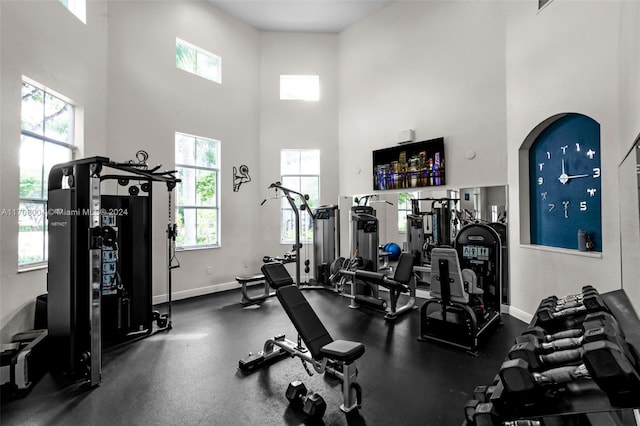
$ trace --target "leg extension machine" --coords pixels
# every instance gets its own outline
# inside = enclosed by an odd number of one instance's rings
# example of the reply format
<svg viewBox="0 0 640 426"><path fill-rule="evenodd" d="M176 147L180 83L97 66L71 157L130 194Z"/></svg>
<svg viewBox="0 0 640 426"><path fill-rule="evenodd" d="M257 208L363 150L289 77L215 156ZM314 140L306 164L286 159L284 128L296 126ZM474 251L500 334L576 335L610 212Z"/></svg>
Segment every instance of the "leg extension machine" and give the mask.
<svg viewBox="0 0 640 426"><path fill-rule="evenodd" d="M351 286L352 290L350 307L355 308L359 307L357 302L362 301L366 301L366 296L361 296L356 293L356 279L362 280L365 283L374 286L381 286L389 289L389 305L386 309L386 313L384 317L387 320L394 320L400 315L404 313L409 312L415 308L416 288L415 282L412 275L414 260L414 256L410 253L402 253L395 271L393 278L389 278L386 274L377 272L368 271L361 269L353 271L343 269L339 271L340 274L352 277L353 282ZM398 306L399 296L404 293L408 293L409 298L404 305Z"/></svg>

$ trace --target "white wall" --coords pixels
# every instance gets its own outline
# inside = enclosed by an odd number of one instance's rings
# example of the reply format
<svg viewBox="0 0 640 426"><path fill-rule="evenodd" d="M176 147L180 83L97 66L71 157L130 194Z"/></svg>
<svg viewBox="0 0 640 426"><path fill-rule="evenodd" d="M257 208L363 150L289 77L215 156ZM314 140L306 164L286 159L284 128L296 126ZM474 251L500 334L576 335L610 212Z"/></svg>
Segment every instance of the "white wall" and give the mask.
<svg viewBox="0 0 640 426"><path fill-rule="evenodd" d="M337 63L338 37L334 34L263 32L261 36L260 67L260 141L259 156L261 163L259 186L260 197L252 200L251 205L257 208L263 245L259 249L260 259L265 255L276 256L292 250L292 244L280 244L280 200L271 200L260 207L262 199L274 196L274 191L267 189L270 184L280 179L280 149L321 149L321 161L320 204L338 204L338 145L337 124L338 120ZM279 100L279 77L286 74L319 75L320 85L320 98L318 102L305 101ZM301 252L301 261L308 259L313 262L312 246L306 243Z"/></svg>
<svg viewBox="0 0 640 426"><path fill-rule="evenodd" d="M623 156L631 146L640 136L640 73L640 2L626 2L621 5L620 12L620 79L619 83L620 97L619 105L620 119L620 155ZM635 304L636 311L640 313L640 287L638 283L638 276L640 272L640 233L638 217L638 177L632 164L636 162L634 153L631 153L633 160L625 162L625 167L620 174L626 172L627 179L621 176L620 201L621 214L622 264L623 271L622 286ZM625 183L630 186L622 187Z"/></svg>
<svg viewBox="0 0 640 426"><path fill-rule="evenodd" d="M87 26L81 22L57 1L0 1L1 21L0 28L1 50L0 54L1 84L1 94L0 173L2 180L0 187L0 209L17 209L19 205L18 199L21 95L21 81L23 74L52 90L70 98L84 113L84 130L80 129L83 150L78 154L88 156L102 154L106 143L106 105L107 99L106 58L107 42L106 19L106 3L101 1L87 2ZM14 333L33 326L35 297L46 292L46 270L18 273L18 216L0 216L0 227L0 341L7 342Z"/></svg>
<svg viewBox="0 0 640 426"><path fill-rule="evenodd" d="M505 109L504 25L501 6L493 2L395 2L379 12L340 33L339 73L340 118L339 125L340 147L340 195L370 193L372 188L372 150L396 145L398 131L409 128L415 129L416 141L444 136L448 187L454 188L505 184L507 180L506 166ZM474 160L467 160L464 153L473 149L477 154Z"/></svg>
<svg viewBox="0 0 640 426"><path fill-rule="evenodd" d="M631 141L620 142L620 93L625 88L620 86L619 69L622 59L619 47L621 8L618 2L574 2L554 1L540 13L536 13L535 2L512 2L506 5L506 78L507 130L509 169L510 276L512 305L518 310L533 314L540 299L551 294L561 295L581 290L581 285L592 284L602 292L620 288L620 239L617 167L621 157L621 146L627 146ZM521 188L522 178L527 172L519 169L518 150L531 130L548 117L563 112L577 112L591 117L601 124L602 175L602 223L603 245L602 256L578 255L576 251L536 249L521 244L520 225L520 213L528 217L528 210L521 213L520 196L526 196L526 184Z"/></svg>
<svg viewBox="0 0 640 426"><path fill-rule="evenodd" d="M137 2L111 2L109 6L109 106L108 113L109 135L107 150L109 156L120 161L130 160L138 149L148 150L150 165L162 163L167 170L174 167L175 131L221 140L220 200L221 248L179 251L177 257L182 267L173 272L174 298L182 298L211 292L219 284L235 284L235 275L256 271L262 254L259 248L261 239L256 211L260 183L259 130L259 32L204 2L141 1ZM177 69L175 65L175 40L176 36L222 57L222 85ZM153 266L154 300L160 300L166 293L166 274L165 233L168 215L166 189L158 184L154 193ZM243 185L239 192L233 192L232 167L247 164L253 180Z"/></svg>

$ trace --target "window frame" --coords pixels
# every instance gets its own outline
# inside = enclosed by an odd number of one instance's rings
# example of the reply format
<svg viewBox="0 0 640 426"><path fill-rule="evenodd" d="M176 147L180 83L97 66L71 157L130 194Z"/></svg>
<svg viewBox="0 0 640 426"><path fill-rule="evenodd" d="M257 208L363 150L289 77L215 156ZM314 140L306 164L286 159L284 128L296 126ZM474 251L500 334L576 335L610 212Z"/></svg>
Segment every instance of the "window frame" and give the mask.
<svg viewBox="0 0 640 426"><path fill-rule="evenodd" d="M222 58L218 55L208 51L196 45L178 37L176 37L176 68L189 73L219 84L222 84ZM183 47L194 51L195 59L194 70L192 70L182 67L178 64L178 55L177 51L179 44ZM210 59L213 59L217 61L216 74L212 77L202 72L198 72L198 55L202 55Z"/></svg>
<svg viewBox="0 0 640 426"><path fill-rule="evenodd" d="M406 218L412 211L412 207L411 200L415 198L419 198L419 191L413 191L411 192L402 192L398 193L397 213L398 215L397 229L398 233L407 233L407 222ZM400 199L400 194L407 194L407 199L408 203L405 201L406 208L400 208L402 207ZM404 223L404 229L400 229L400 220L402 214L405 218Z"/></svg>
<svg viewBox="0 0 640 426"><path fill-rule="evenodd" d="M59 0L62 5L67 9L75 16L84 24L86 25L86 0Z"/></svg>
<svg viewBox="0 0 640 426"><path fill-rule="evenodd" d="M297 178L299 179L298 185L299 192L304 193L301 188L302 178L315 178L317 182L317 204L315 205L311 196L309 202L310 207L314 208L320 205L321 187L321 150L310 148L306 149L280 149L280 176L283 186L287 187L286 181ZM318 164L317 163L318 174L302 173L295 174L291 173L283 173L283 169L282 156L285 151L292 152L297 152L300 159L302 158L302 152L309 151L317 152ZM286 238L285 225L289 218L294 217L293 210L286 199L282 199L280 210L280 229L279 236L281 244L295 244L295 237ZM305 244L313 244L313 225L308 235L305 239L305 234L301 229L300 236L300 243ZM304 211L299 211L300 217L300 225L307 223L313 224L309 214ZM296 204L300 204L297 199ZM302 163L299 159L298 164ZM300 166L300 172L302 171Z"/></svg>
<svg viewBox="0 0 640 426"><path fill-rule="evenodd" d="M46 165L45 153L47 145L59 146L69 150L69 160L75 159L78 148L74 143L77 110L77 106L66 97L40 84L24 75L21 80L21 87L27 85L38 91L42 91L42 133L35 132L24 128L24 113L25 97L21 101L20 151L26 138L40 142L42 147L42 156L39 167L41 171L40 176L40 197L28 196L22 196L19 189L18 199L20 207L13 212L18 216L18 272L46 267L48 263L48 221L47 217L48 199L48 175L50 170L46 170ZM42 216L42 255L41 260L31 261L21 261L21 228L25 226L21 222L20 218L35 217ZM64 141L47 135L46 125L47 119L47 109L46 105L47 95L61 101L69 111L69 119L67 133L68 140ZM19 188L22 184L22 156L21 154L19 169ZM25 207L30 205L40 206L36 208Z"/></svg>
<svg viewBox="0 0 640 426"><path fill-rule="evenodd" d="M203 205L198 205L197 199L194 205L188 204L180 204L178 197L181 187L185 182L184 178L178 185L176 189L175 212L176 222L178 221L180 209L184 209L195 210L196 218L195 230L196 240L196 244L186 244L182 245L176 243L176 250L193 250L211 248L218 248L222 246L221 241L221 203L220 190L221 186L220 182L221 172L221 148L222 142L217 139L189 134L182 132L175 132L174 150L177 149L178 137L194 138L194 150L196 141L198 139L214 142L216 146L216 167L199 166L194 164L188 164L180 163L175 157L175 165L176 169L180 168L193 170L197 172L202 171L213 172L215 176L215 201L213 206ZM210 210L216 212L216 242L212 243L197 243L198 228L197 221L198 210ZM178 238L182 229L185 227L184 223L178 226ZM193 159L197 162L196 152ZM197 180L195 180L193 185L197 186Z"/></svg>

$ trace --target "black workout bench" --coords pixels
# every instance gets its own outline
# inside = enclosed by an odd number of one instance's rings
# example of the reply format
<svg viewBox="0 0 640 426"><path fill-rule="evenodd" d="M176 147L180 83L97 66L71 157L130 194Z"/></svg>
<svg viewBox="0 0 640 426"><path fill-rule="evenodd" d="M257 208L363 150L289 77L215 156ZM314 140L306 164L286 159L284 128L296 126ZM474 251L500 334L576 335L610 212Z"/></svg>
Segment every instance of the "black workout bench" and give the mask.
<svg viewBox="0 0 640 426"><path fill-rule="evenodd" d="M362 402L362 393L361 388L357 381L357 369L354 362L363 355L365 348L362 343L343 340L333 340L321 321L291 277L283 265L279 263L269 263L262 266L262 271L270 286L276 290L276 295L299 334L297 343L286 339L284 335L275 336L265 342L263 351L256 354L251 354L246 358L239 361L239 370L244 373L250 372L266 364L274 362L286 356L298 357L304 362L309 362L320 375L327 372L341 379L342 383L343 402L339 408L346 413L360 407Z"/></svg>

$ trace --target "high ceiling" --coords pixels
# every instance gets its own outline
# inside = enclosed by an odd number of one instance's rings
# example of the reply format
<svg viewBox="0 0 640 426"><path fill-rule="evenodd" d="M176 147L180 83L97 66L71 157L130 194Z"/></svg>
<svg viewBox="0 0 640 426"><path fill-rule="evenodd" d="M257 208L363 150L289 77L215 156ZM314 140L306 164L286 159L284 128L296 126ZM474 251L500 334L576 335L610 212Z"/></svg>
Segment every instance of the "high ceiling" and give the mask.
<svg viewBox="0 0 640 426"><path fill-rule="evenodd" d="M244 22L260 30L267 31L327 32L339 32L361 19L388 5L394 0L209 0L212 4Z"/></svg>

